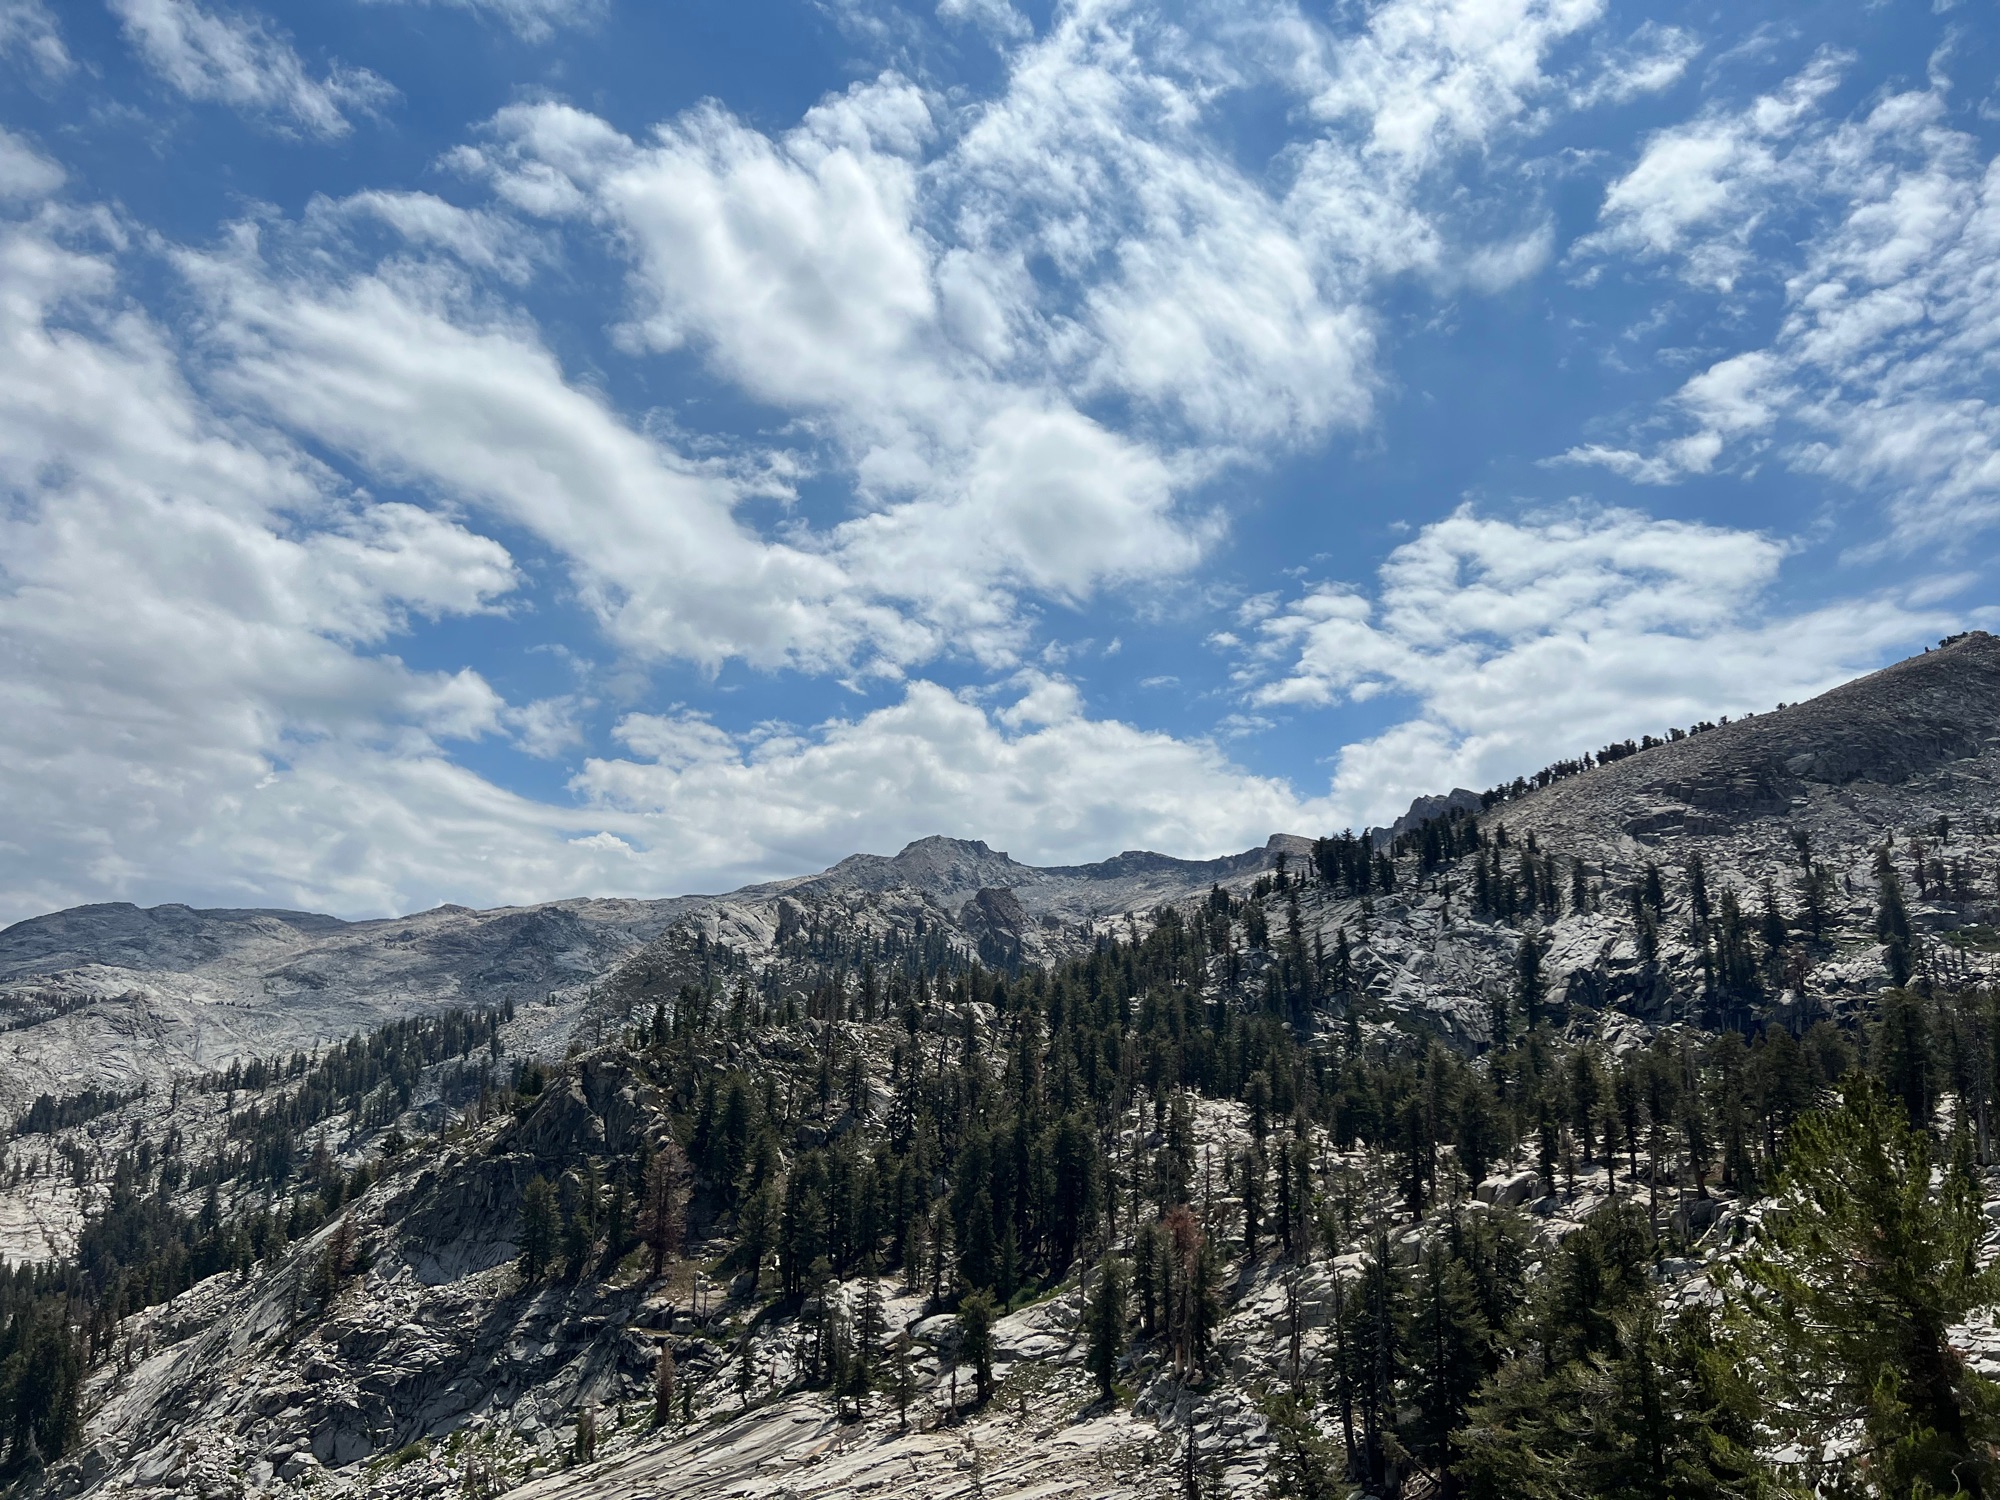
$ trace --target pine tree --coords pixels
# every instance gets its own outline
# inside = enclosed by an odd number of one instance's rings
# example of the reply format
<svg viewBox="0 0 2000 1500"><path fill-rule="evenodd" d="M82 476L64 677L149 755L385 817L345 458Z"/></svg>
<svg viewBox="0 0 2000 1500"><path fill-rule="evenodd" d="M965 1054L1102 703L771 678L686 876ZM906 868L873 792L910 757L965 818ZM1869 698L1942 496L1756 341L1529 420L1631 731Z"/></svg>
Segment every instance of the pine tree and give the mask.
<svg viewBox="0 0 2000 1500"><path fill-rule="evenodd" d="M897 1335L890 1348L889 1359L889 1393L898 1413L899 1431L906 1431L908 1427L908 1411L916 1390L916 1385L912 1361L912 1340L906 1329Z"/></svg>
<svg viewBox="0 0 2000 1500"><path fill-rule="evenodd" d="M1348 1500L1354 1491L1342 1476L1341 1455L1315 1424L1309 1403L1293 1392L1268 1395L1261 1404L1274 1448L1270 1468L1270 1493L1279 1500Z"/></svg>
<svg viewBox="0 0 2000 1500"><path fill-rule="evenodd" d="M523 1278L531 1282L539 1280L551 1263L555 1252L558 1223L557 1197L552 1185L538 1174L529 1181L522 1194L520 1264Z"/></svg>
<svg viewBox="0 0 2000 1500"><path fill-rule="evenodd" d="M1525 1348L1488 1378L1454 1440L1457 1480L1474 1500L1568 1500L1577 1496L1648 1500L1749 1500L1776 1494L1770 1473L1751 1453L1759 1412L1757 1401L1715 1349L1700 1311L1665 1324L1652 1278L1649 1239L1642 1216L1627 1203L1602 1207L1556 1248L1520 1339Z"/></svg>
<svg viewBox="0 0 2000 1500"><path fill-rule="evenodd" d="M676 1392L677 1368L671 1343L663 1341L656 1366L654 1388L655 1399L654 1414L654 1426L666 1426L672 1419Z"/></svg>
<svg viewBox="0 0 2000 1500"><path fill-rule="evenodd" d="M1870 1079L1851 1079L1840 1107L1805 1114L1792 1125L1776 1213L1766 1216L1729 1292L1734 1355L1764 1393L1767 1419L1816 1454L1825 1438L1857 1419L1865 1432L1866 1472L1884 1496L2000 1493L2000 1387L1971 1368L1949 1333L1973 1311L2000 1301L2000 1268L1979 1269L1977 1250L1986 1228L1969 1139L1960 1133L1938 1184L1932 1185L1932 1142Z"/></svg>
<svg viewBox="0 0 2000 1500"><path fill-rule="evenodd" d="M1886 990L1876 1001L1877 1020L1871 1037L1874 1071L1888 1095L1901 1104L1912 1127L1928 1130L1933 1110L1932 1060L1926 1006L1918 996L1905 988Z"/></svg>
<svg viewBox="0 0 2000 1500"><path fill-rule="evenodd" d="M1876 938L1884 947L1884 962L1893 986L1900 988L1907 985L1913 972L1911 949L1911 928L1899 874L1895 867L1891 846L1886 842L1877 850L1875 866L1878 884L1878 898L1875 925Z"/></svg>
<svg viewBox="0 0 2000 1500"><path fill-rule="evenodd" d="M992 1324L1000 1311L991 1294L982 1288L968 1293L961 1299L957 1315L958 1357L973 1366L978 1399L983 1403L990 1397L992 1385Z"/></svg>
<svg viewBox="0 0 2000 1500"><path fill-rule="evenodd" d="M1239 1159L1239 1169L1244 1222L1242 1242L1245 1259L1255 1261L1264 1211L1264 1196L1266 1181L1266 1164L1260 1148L1254 1143L1243 1151Z"/></svg>
<svg viewBox="0 0 2000 1500"><path fill-rule="evenodd" d="M1489 1369L1493 1335L1480 1308L1476 1285L1464 1264L1435 1240L1423 1254L1415 1284L1409 1333L1412 1380L1416 1397L1414 1419L1409 1436L1410 1451L1435 1472L1443 1472L1454 1459L1450 1436L1462 1424L1474 1394Z"/></svg>
<svg viewBox="0 0 2000 1500"><path fill-rule="evenodd" d="M678 1253L684 1231L688 1171L685 1157L677 1141L670 1136L647 1165L642 1223L642 1233L651 1252L651 1275L656 1280L661 1276L667 1259Z"/></svg>
<svg viewBox="0 0 2000 1500"><path fill-rule="evenodd" d="M1124 1264L1114 1256L1107 1256L1100 1266L1099 1275L1085 1312L1087 1346L1086 1367L1097 1381L1101 1396L1108 1400L1113 1394L1118 1361L1124 1347L1127 1310Z"/></svg>
<svg viewBox="0 0 2000 1500"><path fill-rule="evenodd" d="M1359 1433L1353 1441L1355 1478L1379 1492L1388 1472L1397 1407L1397 1391L1403 1377L1406 1357L1407 1279L1391 1257L1386 1235L1379 1232L1371 1254L1363 1261L1360 1274L1345 1300L1345 1320L1336 1344L1341 1365L1337 1378L1359 1419Z"/></svg>
<svg viewBox="0 0 2000 1500"><path fill-rule="evenodd" d="M1350 998L1355 988L1355 972L1346 927L1343 923L1337 930L1336 941L1328 976L1328 988L1335 997Z"/></svg>
<svg viewBox="0 0 2000 1500"><path fill-rule="evenodd" d="M745 1201L738 1217L737 1240L725 1262L727 1268L750 1276L749 1294L754 1299L760 1285L764 1261L775 1246L781 1217L777 1188L772 1184L767 1184Z"/></svg>
<svg viewBox="0 0 2000 1500"><path fill-rule="evenodd" d="M871 1255L864 1268L864 1279L854 1327L856 1360L866 1374L867 1383L864 1388L872 1388L875 1374L882 1361L887 1322L878 1269Z"/></svg>
<svg viewBox="0 0 2000 1500"><path fill-rule="evenodd" d="M1523 933L1517 950L1515 966L1514 996L1529 1031L1533 1031L1541 1021L1547 986L1542 967L1545 945L1542 934L1531 925Z"/></svg>

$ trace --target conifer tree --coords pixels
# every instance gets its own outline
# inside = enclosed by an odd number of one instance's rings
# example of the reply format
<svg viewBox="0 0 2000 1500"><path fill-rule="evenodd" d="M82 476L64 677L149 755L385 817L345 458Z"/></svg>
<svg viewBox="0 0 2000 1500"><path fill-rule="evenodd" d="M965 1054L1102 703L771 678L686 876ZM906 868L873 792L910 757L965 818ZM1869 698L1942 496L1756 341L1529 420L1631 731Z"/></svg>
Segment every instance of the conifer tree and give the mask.
<svg viewBox="0 0 2000 1500"><path fill-rule="evenodd" d="M1908 984L1913 971L1911 952L1911 928L1899 874L1895 867L1891 846L1886 842L1877 850L1875 864L1878 886L1877 910L1875 920L1875 937L1884 947L1884 962L1893 986L1900 988Z"/></svg>
<svg viewBox="0 0 2000 1500"><path fill-rule="evenodd" d="M1979 1267L1977 1249L1986 1228L1969 1139L1961 1132L1934 1186L1932 1141L1871 1079L1851 1078L1840 1106L1806 1114L1793 1124L1776 1213L1766 1216L1729 1292L1733 1352L1764 1393L1766 1418L1816 1455L1827 1436L1858 1420L1866 1438L1862 1452L1838 1463L1882 1496L1990 1496L2000 1491L2000 1387L1971 1368L1949 1331L1975 1310L2000 1302L2000 1269Z"/></svg>
<svg viewBox="0 0 2000 1500"><path fill-rule="evenodd" d="M1254 1143L1239 1156L1239 1170L1244 1220L1242 1242L1245 1259L1254 1260L1257 1254L1264 1212L1264 1197L1266 1182L1266 1166L1261 1149Z"/></svg>
<svg viewBox="0 0 2000 1500"><path fill-rule="evenodd" d="M1113 1394L1118 1360L1124 1348L1126 1317L1126 1288L1124 1264L1114 1256L1106 1256L1100 1267L1097 1282L1086 1308L1085 1318L1087 1342L1086 1366L1098 1384L1101 1396L1108 1400Z"/></svg>
<svg viewBox="0 0 2000 1500"><path fill-rule="evenodd" d="M527 1183L522 1196L520 1263L524 1279L532 1282L540 1279L552 1261L556 1247L558 1209L555 1190L547 1180L538 1174Z"/></svg>
<svg viewBox="0 0 2000 1500"><path fill-rule="evenodd" d="M677 1379L677 1367L671 1343L663 1341L655 1372L655 1387L654 1426L661 1427L672 1421Z"/></svg>
<svg viewBox="0 0 2000 1500"><path fill-rule="evenodd" d="M1386 1234L1378 1234L1372 1252L1362 1263L1360 1275L1345 1297L1345 1318L1337 1339L1338 1383L1344 1408L1351 1408L1352 1416L1347 1423L1353 1455L1353 1478L1379 1491L1387 1476L1397 1413L1397 1391L1404 1374L1406 1355L1407 1279L1391 1258Z"/></svg>
<svg viewBox="0 0 2000 1500"><path fill-rule="evenodd" d="M1517 949L1515 965L1514 998L1524 1018L1524 1023L1531 1032L1540 1024L1547 986L1542 967L1545 945L1541 934L1531 925L1523 933Z"/></svg>
<svg viewBox="0 0 2000 1500"><path fill-rule="evenodd" d="M890 1348L889 1361L889 1393L898 1413L899 1431L906 1431L908 1427L908 1411L915 1394L916 1385L912 1361L912 1339L906 1330L898 1333Z"/></svg>
<svg viewBox="0 0 2000 1500"><path fill-rule="evenodd" d="M647 1165L642 1230L651 1253L651 1275L655 1280L662 1274L666 1260L679 1252L685 1225L687 1164L678 1142L670 1136Z"/></svg>
<svg viewBox="0 0 2000 1500"><path fill-rule="evenodd" d="M1871 1040L1875 1074L1889 1097L1901 1104L1912 1127L1922 1130L1930 1127L1933 1106L1932 1063L1928 1021L1923 1000L1905 988L1886 990L1876 1001L1877 1016Z"/></svg>
<svg viewBox="0 0 2000 1500"><path fill-rule="evenodd" d="M1416 1396L1414 1421L1409 1435L1411 1452L1434 1472L1443 1473L1455 1459L1450 1437L1462 1424L1471 1401L1488 1369L1493 1335L1482 1312L1475 1283L1465 1265L1442 1244L1434 1241L1423 1254L1415 1282L1409 1333L1412 1375Z"/></svg>
<svg viewBox="0 0 2000 1500"><path fill-rule="evenodd" d="M968 1293L961 1299L957 1315L958 1357L973 1366L978 1399L983 1403L990 1396L992 1385L992 1326L999 1310L989 1291L978 1289Z"/></svg>

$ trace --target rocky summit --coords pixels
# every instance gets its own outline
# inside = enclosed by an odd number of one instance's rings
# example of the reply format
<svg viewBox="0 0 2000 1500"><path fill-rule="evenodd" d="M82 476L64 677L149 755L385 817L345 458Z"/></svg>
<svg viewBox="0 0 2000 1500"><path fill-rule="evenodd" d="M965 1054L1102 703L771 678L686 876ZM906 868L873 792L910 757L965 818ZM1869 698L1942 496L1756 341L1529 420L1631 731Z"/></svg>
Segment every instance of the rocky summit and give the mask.
<svg viewBox="0 0 2000 1500"><path fill-rule="evenodd" d="M1130 851L1088 866L1034 868L974 840L939 837L727 895L428 912L368 923L283 911L92 905L0 931L0 1482L9 1497L475 1496L640 1497L1920 1494L1996 1490L1995 1131L2000 1061L2000 640L1976 632L1811 700L1732 721L1652 727L1490 790L1443 789L1380 831L1306 830L1215 861Z"/></svg>

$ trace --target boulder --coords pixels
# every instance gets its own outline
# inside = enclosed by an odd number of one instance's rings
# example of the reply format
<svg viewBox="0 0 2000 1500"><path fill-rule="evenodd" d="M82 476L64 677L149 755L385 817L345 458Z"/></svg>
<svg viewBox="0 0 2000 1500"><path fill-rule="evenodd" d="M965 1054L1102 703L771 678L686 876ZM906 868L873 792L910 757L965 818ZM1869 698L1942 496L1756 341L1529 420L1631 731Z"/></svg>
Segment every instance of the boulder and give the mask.
<svg viewBox="0 0 2000 1500"><path fill-rule="evenodd" d="M1481 1201L1503 1208L1518 1207L1533 1195L1539 1180L1539 1174L1531 1169L1509 1174L1497 1174L1482 1181L1475 1192Z"/></svg>

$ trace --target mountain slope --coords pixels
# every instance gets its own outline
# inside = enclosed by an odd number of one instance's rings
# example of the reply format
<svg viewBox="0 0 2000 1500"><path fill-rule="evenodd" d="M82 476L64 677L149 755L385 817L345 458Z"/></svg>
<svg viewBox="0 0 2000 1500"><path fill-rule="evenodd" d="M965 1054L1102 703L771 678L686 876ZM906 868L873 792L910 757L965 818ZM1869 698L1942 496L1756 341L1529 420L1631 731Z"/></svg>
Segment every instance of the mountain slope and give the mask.
<svg viewBox="0 0 2000 1500"><path fill-rule="evenodd" d="M244 1058L323 1045L394 1018L462 1005L533 1006L514 1041L560 1055L571 1033L586 1019L589 986L671 929L760 954L810 910L853 916L867 910L880 929L913 931L919 918L964 952L1044 959L1075 945L1095 920L1199 896L1217 881L1240 882L1269 869L1280 852L1302 861L1309 841L1277 835L1263 848L1208 862L1131 852L1097 864L1043 869L1020 864L978 842L936 837L915 841L895 857L856 855L817 875L752 886L730 894L641 901L581 899L484 912L451 905L401 918L353 922L307 913L95 905L21 921L0 933L0 1119L18 1112L37 1096L101 1088L127 1092Z"/></svg>
<svg viewBox="0 0 2000 1500"><path fill-rule="evenodd" d="M844 1495L1266 1494L1275 1480L1383 1496L1436 1494L1445 1465L1435 1402L1525 1389L1549 1349L1585 1343L1551 1401L1589 1386L1585 1423L1628 1387L1602 1377L1625 1354L1588 1333L1694 1317L1777 1187L1792 1123L1863 1063L1914 1119L1967 1120L1980 1158L2000 1160L2000 1083L1990 1070L2000 938L1996 643L1978 635L1800 705L1625 756L1483 808L1442 801L1390 851L1285 838L1218 862L1129 853L1091 865L1038 870L976 842L939 838L726 895L342 923L291 914L85 908L0 933L17 1030L0 1035L0 1085L17 1087L25 1057L65 1095L96 1079L183 1077L138 1099L74 1098L27 1121L0 1164L0 1236L48 1279L0 1277L23 1322L71 1330L85 1379L76 1425L42 1468L13 1439L10 1500L120 1494L385 1496ZM192 1080L191 1044L270 1056L308 1028L428 1014L294 1065ZM1395 1343L1451 1275L1481 1309L1451 1360ZM1109 1400L1088 1370L1094 1300L1107 1265L1130 1266L1131 1316L1115 1322ZM1915 983L1890 990L1878 881L1900 888ZM988 1391L961 1315L970 1288L996 1292ZM1980 1369L2000 1370L2000 1340L1985 1312L1949 1333ZM1373 1379L1379 1422L1344 1468L1357 1379ZM1572 1295L1591 1303L1575 1328L1539 1324ZM671 1206L654 1274L651 1203ZM1371 1325L1382 1358L1345 1354ZM453 1009L512 1001L512 1018Z"/></svg>

